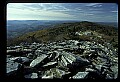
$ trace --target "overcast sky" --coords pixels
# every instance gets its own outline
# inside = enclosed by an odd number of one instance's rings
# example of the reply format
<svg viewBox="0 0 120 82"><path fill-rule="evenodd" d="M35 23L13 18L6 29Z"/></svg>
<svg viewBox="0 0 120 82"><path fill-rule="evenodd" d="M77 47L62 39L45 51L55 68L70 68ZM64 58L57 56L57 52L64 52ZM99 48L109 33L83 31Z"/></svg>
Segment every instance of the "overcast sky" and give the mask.
<svg viewBox="0 0 120 82"><path fill-rule="evenodd" d="M115 3L8 3L7 6L7 20L76 20L85 21L102 22L118 22L118 5Z"/></svg>

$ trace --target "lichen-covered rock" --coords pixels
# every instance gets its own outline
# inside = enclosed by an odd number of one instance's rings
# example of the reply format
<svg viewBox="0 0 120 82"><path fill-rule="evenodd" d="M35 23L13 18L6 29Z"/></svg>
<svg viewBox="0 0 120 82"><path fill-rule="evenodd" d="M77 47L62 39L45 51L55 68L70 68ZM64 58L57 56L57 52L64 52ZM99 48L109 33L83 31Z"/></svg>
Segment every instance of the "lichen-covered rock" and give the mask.
<svg viewBox="0 0 120 82"><path fill-rule="evenodd" d="M63 75L68 74L71 72L66 72L63 70L56 68L52 68L49 70L45 71L44 75L41 77L44 79L49 79L58 78L62 78Z"/></svg>
<svg viewBox="0 0 120 82"><path fill-rule="evenodd" d="M40 78L45 79L53 79L54 75L53 77L53 71L52 73L49 69L48 71L45 71L44 75Z"/></svg>
<svg viewBox="0 0 120 82"><path fill-rule="evenodd" d="M78 73L71 78L75 79L85 79L89 72L78 72Z"/></svg>

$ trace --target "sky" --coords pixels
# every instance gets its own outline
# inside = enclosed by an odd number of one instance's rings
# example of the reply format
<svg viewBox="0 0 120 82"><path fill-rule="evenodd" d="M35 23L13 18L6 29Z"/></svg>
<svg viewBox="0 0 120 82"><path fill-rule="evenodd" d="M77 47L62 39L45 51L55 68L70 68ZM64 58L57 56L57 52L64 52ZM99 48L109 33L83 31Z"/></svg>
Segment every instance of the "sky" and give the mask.
<svg viewBox="0 0 120 82"><path fill-rule="evenodd" d="M72 20L85 21L102 22L118 22L118 5L115 3L8 3L7 6L7 20Z"/></svg>

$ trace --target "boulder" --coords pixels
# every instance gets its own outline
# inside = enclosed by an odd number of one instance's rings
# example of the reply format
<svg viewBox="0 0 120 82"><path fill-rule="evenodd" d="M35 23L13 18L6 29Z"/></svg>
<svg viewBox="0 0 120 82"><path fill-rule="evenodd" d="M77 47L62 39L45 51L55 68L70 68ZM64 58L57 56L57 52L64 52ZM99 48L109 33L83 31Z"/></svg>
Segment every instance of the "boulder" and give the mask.
<svg viewBox="0 0 120 82"><path fill-rule="evenodd" d="M41 78L44 79L53 79L53 72L52 72L49 70L45 71L45 72Z"/></svg>
<svg viewBox="0 0 120 82"><path fill-rule="evenodd" d="M9 77L11 78L15 77L13 78L21 78L22 76L22 74L23 70L21 69L23 69L21 64L18 63L13 61L9 61L8 63L7 61L6 72L8 79Z"/></svg>
<svg viewBox="0 0 120 82"><path fill-rule="evenodd" d="M47 55L43 54L41 55L32 61L30 64L31 67L35 67L39 65L41 62L47 58Z"/></svg>
<svg viewBox="0 0 120 82"><path fill-rule="evenodd" d="M9 59L12 61L14 61L20 63L25 63L30 62L29 58L25 57L13 57Z"/></svg>
<svg viewBox="0 0 120 82"><path fill-rule="evenodd" d="M80 58L82 57L77 57L76 59L77 60L72 63L73 64L68 64L68 66L66 66L70 69L68 70L72 72L77 72L81 70L85 70L85 66L91 65L91 63L86 59Z"/></svg>
<svg viewBox="0 0 120 82"><path fill-rule="evenodd" d="M91 64L88 60L81 57L77 57L75 62L79 63L80 66L84 66L91 65Z"/></svg>

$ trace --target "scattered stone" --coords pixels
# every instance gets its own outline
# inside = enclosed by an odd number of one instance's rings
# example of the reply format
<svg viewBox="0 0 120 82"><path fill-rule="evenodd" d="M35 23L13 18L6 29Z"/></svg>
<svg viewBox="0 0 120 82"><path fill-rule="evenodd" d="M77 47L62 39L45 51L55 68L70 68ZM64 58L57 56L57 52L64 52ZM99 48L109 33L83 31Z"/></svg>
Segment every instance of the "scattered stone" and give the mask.
<svg viewBox="0 0 120 82"><path fill-rule="evenodd" d="M13 46L7 47L7 56L6 60L7 66L6 65L7 72L7 76L15 77L15 76L33 79L37 78L48 79L60 78L63 79L65 78L70 79L117 79L118 77L118 51L117 49L113 49L112 45L109 43L100 44L96 42L92 41L93 42L87 41L70 40L67 40L63 41L49 42L45 44L41 43L37 43L35 42L31 44L21 44L17 46ZM91 33L89 32L85 32L82 34L87 35L91 35ZM78 32L78 33L76 32L77 35L81 33Z"/></svg>

